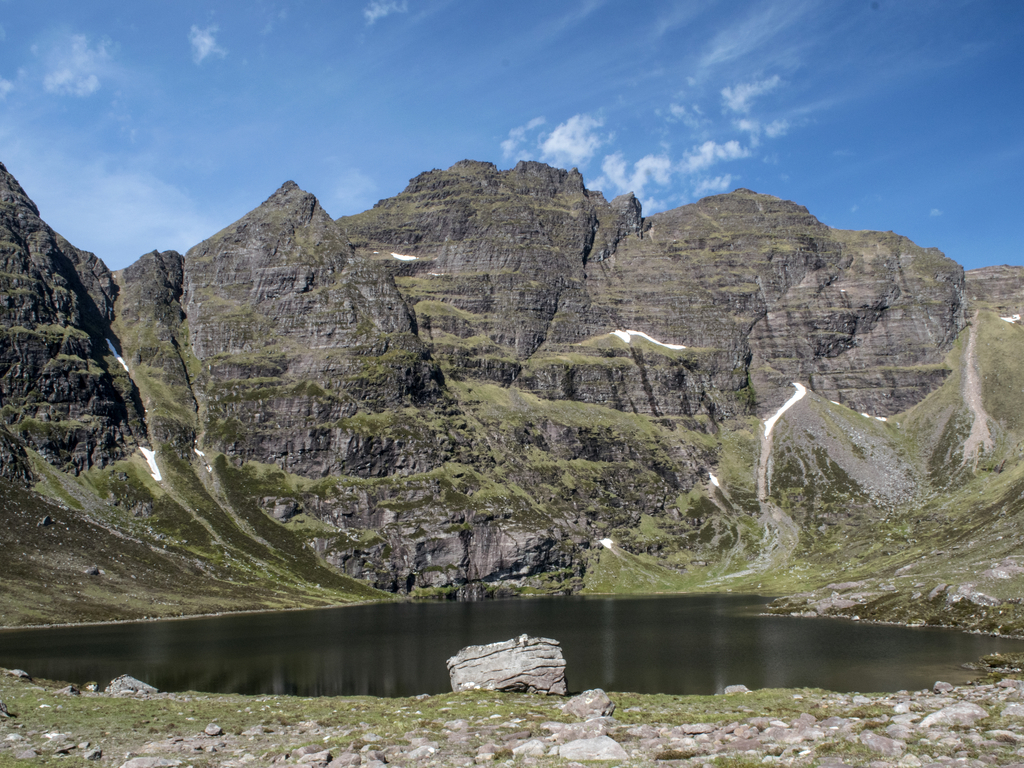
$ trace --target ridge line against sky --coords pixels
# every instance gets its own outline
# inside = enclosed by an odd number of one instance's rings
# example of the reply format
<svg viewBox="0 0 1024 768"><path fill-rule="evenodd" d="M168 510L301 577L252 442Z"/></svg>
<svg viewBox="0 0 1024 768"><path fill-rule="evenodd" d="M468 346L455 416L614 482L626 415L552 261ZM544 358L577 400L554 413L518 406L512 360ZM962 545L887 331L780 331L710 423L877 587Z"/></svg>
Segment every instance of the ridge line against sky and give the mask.
<svg viewBox="0 0 1024 768"><path fill-rule="evenodd" d="M588 187L612 196L632 190L650 214L741 186L795 201L833 228L892 230L942 251L968 268L1001 263L1022 264L1019 179L1024 168L1024 5L1010 2L822 0L615 3L610 0L569 0L556 4L527 0L509 6L460 0L364 0L343 3L261 0L242 8L231 3L122 4L0 1L0 159L35 201L47 222L77 246L97 253L112 269L122 268L153 248L186 250L256 207L288 178L316 195L332 217L357 213L401 191L412 176L468 158L492 162L505 169L526 158L580 169Z"/></svg>

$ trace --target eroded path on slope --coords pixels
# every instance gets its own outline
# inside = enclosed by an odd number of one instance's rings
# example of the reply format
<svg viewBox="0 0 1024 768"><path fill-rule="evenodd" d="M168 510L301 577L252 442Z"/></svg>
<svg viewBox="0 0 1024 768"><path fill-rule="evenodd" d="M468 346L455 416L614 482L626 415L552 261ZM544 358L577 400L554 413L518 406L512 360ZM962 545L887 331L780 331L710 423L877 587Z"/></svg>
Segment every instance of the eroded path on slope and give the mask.
<svg viewBox="0 0 1024 768"><path fill-rule="evenodd" d="M968 339L963 352L961 368L961 389L964 400L973 415L973 422L970 433L964 444L962 466L971 461L973 469L977 469L978 461L982 452L993 450L994 445L988 425L989 417L983 406L981 380L977 365L977 332L979 315L976 311L968 330Z"/></svg>

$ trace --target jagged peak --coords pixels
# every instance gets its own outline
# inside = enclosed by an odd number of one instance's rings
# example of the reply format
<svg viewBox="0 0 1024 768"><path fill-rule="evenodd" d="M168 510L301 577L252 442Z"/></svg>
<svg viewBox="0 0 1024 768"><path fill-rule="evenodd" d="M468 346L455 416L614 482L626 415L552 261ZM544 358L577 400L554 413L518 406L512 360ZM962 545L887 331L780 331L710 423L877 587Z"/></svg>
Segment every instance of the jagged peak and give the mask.
<svg viewBox="0 0 1024 768"><path fill-rule="evenodd" d="M28 208L37 217L40 215L37 207L21 186L17 180L1 162L0 164L0 202L8 203Z"/></svg>

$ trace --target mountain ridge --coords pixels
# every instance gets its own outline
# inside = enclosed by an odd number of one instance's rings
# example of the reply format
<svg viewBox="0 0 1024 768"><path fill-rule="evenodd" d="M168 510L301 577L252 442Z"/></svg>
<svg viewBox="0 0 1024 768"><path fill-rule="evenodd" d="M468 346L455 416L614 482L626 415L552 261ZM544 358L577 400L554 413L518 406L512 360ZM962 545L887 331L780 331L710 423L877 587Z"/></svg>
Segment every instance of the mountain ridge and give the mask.
<svg viewBox="0 0 1024 768"><path fill-rule="evenodd" d="M57 283L56 252L75 270L66 290L98 310L59 315L63 347L48 347L46 363L25 369L16 304L3 328L3 477L149 543L196 564L241 605L319 600L306 574L332 584L327 602L376 589L409 594L471 597L594 590L624 569L640 574L631 589L752 589L782 594L825 585L844 568L879 582L913 553L937 573L949 565L908 536L891 552L868 535L923 516L956 520L931 532L936 543L955 535L971 514L948 515L981 482L986 505L997 495L1006 518L1019 511L1006 480L1020 467L1009 373L989 347L1012 349L1019 328L998 318L1020 313L1024 270L1004 267L968 273L940 253L890 233L833 231L795 203L741 189L648 217L632 194L608 200L585 187L580 174L525 161L504 172L489 163L464 161L416 176L404 191L357 215L331 220L314 197L288 181L256 209L185 253L154 251L116 274L45 227L27 196L3 168L3 212L21 212L54 246L32 251L16 213L5 218L6 290L14 297L32 273L33 286ZM25 382L45 381L46 365L66 378L84 367L117 408L94 396L45 408L96 416L62 443L41 439ZM807 386L809 395L785 413L765 448L761 423L791 396L793 380ZM982 374L971 402L962 383L966 350ZM152 446L163 478L156 481L137 448ZM988 442L969 439L978 412L991 431ZM961 583L980 555L1000 548L987 544L963 559ZM36 290L39 307L61 307L57 293ZM864 561L835 558L842 537ZM38 314L29 335L42 337L50 315ZM986 529L1001 530L1006 521L977 512ZM42 581L46 569L38 563L24 571ZM19 622L23 605L0 606ZM1000 602L1020 587L1010 578Z"/></svg>

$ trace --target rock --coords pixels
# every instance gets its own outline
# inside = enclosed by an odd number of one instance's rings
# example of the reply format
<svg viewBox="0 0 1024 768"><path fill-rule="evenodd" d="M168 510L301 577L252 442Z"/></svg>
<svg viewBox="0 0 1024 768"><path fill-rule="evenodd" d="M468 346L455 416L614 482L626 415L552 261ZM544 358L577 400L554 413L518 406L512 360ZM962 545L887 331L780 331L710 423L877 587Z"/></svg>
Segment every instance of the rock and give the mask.
<svg viewBox="0 0 1024 768"><path fill-rule="evenodd" d="M139 693L150 694L158 692L156 688L132 677L127 675L123 675L111 681L109 685L105 688L104 692L112 695L130 693Z"/></svg>
<svg viewBox="0 0 1024 768"><path fill-rule="evenodd" d="M205 727L204 732L207 736L213 737L222 735L224 733L222 728L217 724L211 722Z"/></svg>
<svg viewBox="0 0 1024 768"><path fill-rule="evenodd" d="M15 758L20 760L23 759L32 759L38 757L39 753L33 749L28 749L20 752L15 755Z"/></svg>
<svg viewBox="0 0 1024 768"><path fill-rule="evenodd" d="M183 761L159 757L134 757L123 763L120 768L171 768L182 765Z"/></svg>
<svg viewBox="0 0 1024 768"><path fill-rule="evenodd" d="M565 662L558 642L547 638L535 638L524 634L515 639L486 645L468 646L447 661L453 692L479 689L505 691L515 691L566 695Z"/></svg>
<svg viewBox="0 0 1024 768"><path fill-rule="evenodd" d="M0 699L0 717L9 718L11 716L7 707L5 703Z"/></svg>
<svg viewBox="0 0 1024 768"><path fill-rule="evenodd" d="M629 756L620 744L607 735L593 738L576 740L568 742L558 747L557 755L563 759L576 760L627 760Z"/></svg>
<svg viewBox="0 0 1024 768"><path fill-rule="evenodd" d="M518 757L542 757L547 753L548 745L539 739L530 739L512 750L514 755Z"/></svg>
<svg viewBox="0 0 1024 768"><path fill-rule="evenodd" d="M94 565L88 567L83 571L85 575L92 576L97 576L101 575L101 571L98 566Z"/></svg>
<svg viewBox="0 0 1024 768"><path fill-rule="evenodd" d="M925 729L936 726L963 725L968 726L973 725L975 721L988 717L987 711L975 704L968 702L958 702L958 703L945 707L925 717L919 724L920 728Z"/></svg>
<svg viewBox="0 0 1024 768"><path fill-rule="evenodd" d="M300 757L298 761L301 764L326 764L331 762L333 757L329 750L322 750L322 751L306 754Z"/></svg>
<svg viewBox="0 0 1024 768"><path fill-rule="evenodd" d="M1010 703L1003 709L1002 714L1005 717L1024 717L1024 704L1014 703Z"/></svg>
<svg viewBox="0 0 1024 768"><path fill-rule="evenodd" d="M410 751L405 754L405 757L410 760L422 760L431 757L436 751L436 747L429 745L421 745Z"/></svg>
<svg viewBox="0 0 1024 768"><path fill-rule="evenodd" d="M740 684L734 685L726 686L724 690L724 694L729 694L746 693L750 692L748 688L745 685Z"/></svg>
<svg viewBox="0 0 1024 768"><path fill-rule="evenodd" d="M79 696L80 692L78 688L73 684L70 684L56 692L64 695L75 696Z"/></svg>
<svg viewBox="0 0 1024 768"><path fill-rule="evenodd" d="M903 742L882 736L869 731L865 731L860 734L860 742L873 751L889 757L893 757L901 755L906 746Z"/></svg>
<svg viewBox="0 0 1024 768"><path fill-rule="evenodd" d="M932 690L937 693L943 693L948 692L954 690L954 686L946 682L938 681L934 683Z"/></svg>
<svg viewBox="0 0 1024 768"><path fill-rule="evenodd" d="M602 689L591 689L573 697L562 706L562 711L566 713L585 720L597 717L611 716L615 710L616 706Z"/></svg>
<svg viewBox="0 0 1024 768"><path fill-rule="evenodd" d="M92 748L84 752L83 757L85 760L92 761L100 760L102 757L102 749L98 748Z"/></svg>
<svg viewBox="0 0 1024 768"><path fill-rule="evenodd" d="M16 678L28 681L32 681L31 677L28 673L23 670L19 669L11 669L7 671L8 675Z"/></svg>

